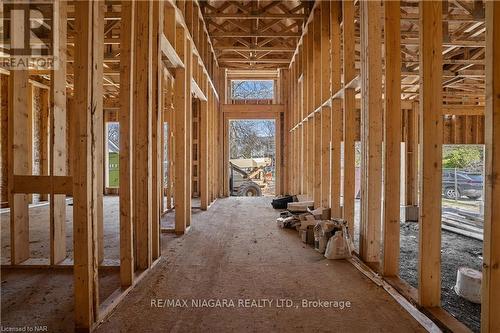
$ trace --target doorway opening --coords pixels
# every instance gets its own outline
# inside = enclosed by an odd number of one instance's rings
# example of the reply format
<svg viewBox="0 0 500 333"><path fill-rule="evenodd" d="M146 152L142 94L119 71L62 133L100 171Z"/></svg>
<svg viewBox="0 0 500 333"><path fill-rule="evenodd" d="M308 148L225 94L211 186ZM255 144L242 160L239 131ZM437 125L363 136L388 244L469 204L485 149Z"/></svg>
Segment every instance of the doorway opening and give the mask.
<svg viewBox="0 0 500 333"><path fill-rule="evenodd" d="M229 179L229 188L231 196L274 196L276 186L276 122L274 119L264 120L240 120L229 120L229 163L228 167Z"/></svg>

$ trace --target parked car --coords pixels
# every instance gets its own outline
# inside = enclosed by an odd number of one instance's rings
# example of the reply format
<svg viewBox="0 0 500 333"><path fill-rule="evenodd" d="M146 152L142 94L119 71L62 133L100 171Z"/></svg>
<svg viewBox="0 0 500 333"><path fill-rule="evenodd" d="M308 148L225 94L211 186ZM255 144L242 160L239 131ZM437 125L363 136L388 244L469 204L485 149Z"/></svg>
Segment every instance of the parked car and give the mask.
<svg viewBox="0 0 500 333"><path fill-rule="evenodd" d="M471 173L467 173L462 171L456 171L456 189L459 193L455 193L455 170L443 170L442 187L444 196L449 199L462 198L460 197L465 196L471 199L477 199L481 197L483 192L483 176L480 174Z"/></svg>

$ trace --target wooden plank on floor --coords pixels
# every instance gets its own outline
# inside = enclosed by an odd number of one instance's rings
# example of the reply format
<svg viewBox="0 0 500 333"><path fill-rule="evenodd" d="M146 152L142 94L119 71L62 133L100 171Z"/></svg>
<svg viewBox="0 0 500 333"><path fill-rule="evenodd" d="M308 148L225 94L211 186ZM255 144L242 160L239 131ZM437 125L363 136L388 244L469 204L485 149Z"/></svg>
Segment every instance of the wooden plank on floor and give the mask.
<svg viewBox="0 0 500 333"><path fill-rule="evenodd" d="M486 4L486 54L485 58L486 68L486 99L485 122L485 139L486 153L485 168L486 180L485 189L484 246L482 298L482 311L481 328L482 332L500 332L500 274L500 204L500 148L500 64L498 60L500 56L500 2L493 1Z"/></svg>
<svg viewBox="0 0 500 333"><path fill-rule="evenodd" d="M56 69L52 71L50 86L51 103L50 122L50 176L66 176L67 172L66 155L67 157L66 136L66 129L67 125L66 118L67 111L66 104L66 62L67 46L66 42L67 36L67 1L54 2L54 22L57 26L57 34L54 47L57 48ZM64 260L67 256L66 249L66 196L63 194L56 194L52 187L50 198L51 202L50 209L50 264L56 264Z"/></svg>
<svg viewBox="0 0 500 333"><path fill-rule="evenodd" d="M360 5L361 21L360 25L361 37L361 128L362 135L361 192L360 255L365 262L378 263L380 259L381 217L381 205L380 200L382 193L381 189L382 179L382 94L382 74L380 45L382 44L381 35L381 3L374 1L362 1Z"/></svg>
<svg viewBox="0 0 500 333"><path fill-rule="evenodd" d="M421 81L420 86L420 169L420 182L419 201L420 205L419 214L419 293L418 297L420 305L426 307L440 307L441 285L441 211L442 153L443 119L441 110L442 105L442 1L423 1L419 4L420 14L420 61L419 65Z"/></svg>
<svg viewBox="0 0 500 333"><path fill-rule="evenodd" d="M133 229L133 207L132 202L134 195L133 186L134 184L132 176L133 164L132 142L134 105L133 100L133 69L134 49L135 2L123 0L121 10L122 19L121 26L120 63L120 110L118 114L120 129L119 179L120 189L119 193L120 211L120 282L122 287L127 287L132 285L134 277Z"/></svg>
<svg viewBox="0 0 500 333"><path fill-rule="evenodd" d="M382 273L386 276L397 276L399 272L400 224L400 163L401 141L401 57L400 40L401 36L400 29L400 2L395 0L384 3L385 15L384 37L385 53L385 84L384 140L385 144L383 170L384 174L383 181L384 194L383 209L383 242Z"/></svg>
<svg viewBox="0 0 500 333"><path fill-rule="evenodd" d="M133 141L134 147L133 151L134 159L133 175L134 181L134 197L133 201L134 211L133 215L135 228L135 263L137 269L147 269L152 263L152 245L151 241L152 219L152 139L151 131L152 113L152 32L152 3L140 1L136 3L135 18L134 63L134 76L133 85L134 89L133 104L134 110L139 112L134 112Z"/></svg>

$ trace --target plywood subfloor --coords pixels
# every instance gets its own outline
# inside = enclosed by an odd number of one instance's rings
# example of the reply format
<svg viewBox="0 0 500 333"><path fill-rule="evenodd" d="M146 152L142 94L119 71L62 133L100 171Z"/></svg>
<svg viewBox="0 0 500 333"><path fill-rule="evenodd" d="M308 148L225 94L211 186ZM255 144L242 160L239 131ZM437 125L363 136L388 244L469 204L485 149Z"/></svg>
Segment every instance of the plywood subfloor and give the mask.
<svg viewBox="0 0 500 333"><path fill-rule="evenodd" d="M278 229L274 223L278 213L270 207L270 198L233 197L217 200L208 212L194 212L192 227L188 234L180 238L167 234L162 234L162 251L165 256L158 264L120 304L112 315L98 328L98 332L158 332L162 331L185 332L252 332L273 331L292 332L296 331L379 332L417 332L425 330L384 291L365 277L346 261L330 261L300 241L295 231ZM351 308L342 310L335 308L305 308L301 306L302 300L351 301ZM235 307L193 307L192 300L225 300L235 302ZM252 308L238 307L238 299L263 300L274 300L271 306ZM150 304L157 299L166 300L186 300L189 307L155 307ZM275 305L278 299L291 300L294 305L290 308L280 308Z"/></svg>

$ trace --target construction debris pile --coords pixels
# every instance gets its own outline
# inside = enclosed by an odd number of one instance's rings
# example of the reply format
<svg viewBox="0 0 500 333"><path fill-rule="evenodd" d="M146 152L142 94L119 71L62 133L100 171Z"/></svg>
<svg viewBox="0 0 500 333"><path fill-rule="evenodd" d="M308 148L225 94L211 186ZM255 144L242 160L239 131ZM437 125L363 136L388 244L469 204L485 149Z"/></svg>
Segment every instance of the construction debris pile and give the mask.
<svg viewBox="0 0 500 333"><path fill-rule="evenodd" d="M345 259L350 257L354 248L353 242L347 226L347 221L337 218L330 218L330 209L321 207L314 209L314 201L301 200L300 196L285 196L274 199L272 204L275 209L285 209L277 220L277 225L281 228L288 228L297 230L302 241L303 242L314 247L317 251L324 254L327 259Z"/></svg>

